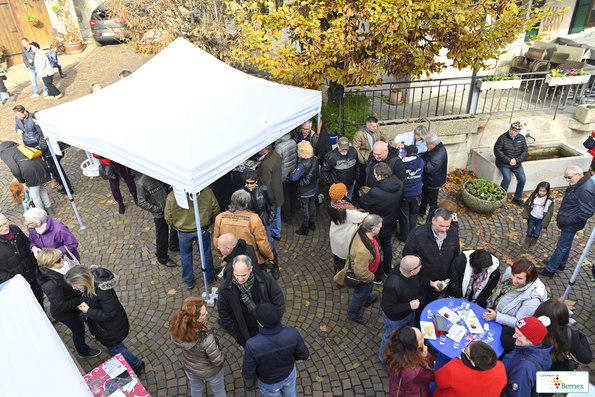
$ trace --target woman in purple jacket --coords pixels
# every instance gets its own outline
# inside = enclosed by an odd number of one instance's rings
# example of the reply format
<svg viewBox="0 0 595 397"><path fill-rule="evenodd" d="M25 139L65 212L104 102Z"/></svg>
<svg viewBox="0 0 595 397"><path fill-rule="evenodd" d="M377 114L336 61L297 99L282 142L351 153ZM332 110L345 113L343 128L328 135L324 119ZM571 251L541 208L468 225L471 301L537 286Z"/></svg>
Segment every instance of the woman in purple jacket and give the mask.
<svg viewBox="0 0 595 397"><path fill-rule="evenodd" d="M54 248L59 250L63 253L70 257L67 253L69 251L77 258L75 259L80 260L80 256L77 250L79 243L75 237L63 223L48 216L45 210L38 208L32 208L24 213L26 226L29 228L29 235L30 247L33 254L37 258L38 252L43 248Z"/></svg>

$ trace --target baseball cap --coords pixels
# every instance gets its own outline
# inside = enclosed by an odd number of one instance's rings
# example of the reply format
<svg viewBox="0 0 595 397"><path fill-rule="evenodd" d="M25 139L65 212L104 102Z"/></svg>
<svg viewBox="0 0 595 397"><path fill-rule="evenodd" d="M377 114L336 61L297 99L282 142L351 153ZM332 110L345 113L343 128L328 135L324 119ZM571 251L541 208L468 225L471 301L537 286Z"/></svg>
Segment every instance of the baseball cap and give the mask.
<svg viewBox="0 0 595 397"><path fill-rule="evenodd" d="M349 149L350 146L348 138L344 137L340 137L338 141L338 147L343 150Z"/></svg>

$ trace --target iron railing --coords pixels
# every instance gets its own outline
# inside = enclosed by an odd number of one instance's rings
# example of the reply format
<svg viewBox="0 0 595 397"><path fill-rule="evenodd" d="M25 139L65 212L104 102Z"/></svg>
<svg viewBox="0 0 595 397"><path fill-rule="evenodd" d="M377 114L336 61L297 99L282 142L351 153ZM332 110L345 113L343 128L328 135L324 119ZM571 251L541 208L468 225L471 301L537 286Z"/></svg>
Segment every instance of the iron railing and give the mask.
<svg viewBox="0 0 595 397"><path fill-rule="evenodd" d="M549 86L544 82L548 71L539 73L518 74L522 80L519 88L503 90L499 89L484 91L479 90L478 83L484 76L472 76L461 78L452 78L389 83L378 87L346 86L343 98L343 106L339 107L340 130L344 133L346 128L363 125L366 118L373 115L380 120L411 119L439 116L454 116L468 114L508 113L512 119L514 113L528 111L555 109L554 120L559 109L569 106L595 103L595 76L588 83L560 86Z"/></svg>

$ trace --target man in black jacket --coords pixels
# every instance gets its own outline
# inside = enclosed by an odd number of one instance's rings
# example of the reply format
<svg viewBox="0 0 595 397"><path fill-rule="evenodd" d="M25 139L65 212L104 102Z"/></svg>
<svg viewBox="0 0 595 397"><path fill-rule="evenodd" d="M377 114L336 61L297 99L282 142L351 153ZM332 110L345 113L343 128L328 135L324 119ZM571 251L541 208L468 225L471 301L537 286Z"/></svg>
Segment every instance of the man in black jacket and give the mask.
<svg viewBox="0 0 595 397"><path fill-rule="evenodd" d="M421 276L429 280L445 280L449 275L451 265L454 259L460 252L460 248L458 231L454 228L450 228L452 214L447 209L439 208L435 211L432 222L419 226L410 233L407 241L402 251L402 257L409 255L417 255L421 260L422 265ZM420 289L419 301L420 300L419 310L416 312L415 325L419 322L421 312L425 306L439 297L440 292L433 288L428 288L423 285Z"/></svg>
<svg viewBox="0 0 595 397"><path fill-rule="evenodd" d="M547 267L541 270L541 274L551 278L557 271L561 272L565 270L566 265L576 232L584 228L588 219L592 217L595 211L595 183L588 174L584 175L580 167L574 165L567 168L564 173L565 179L569 182L569 186L566 191L557 216L557 225L561 232L554 252L547 263Z"/></svg>
<svg viewBox="0 0 595 397"><path fill-rule="evenodd" d="M245 240L239 239L232 233L224 233L217 239L217 248L221 253L222 266L225 267L225 272L222 278L227 278L227 264L232 263L235 258L240 255L246 255L251 259L252 263L257 264L258 262L255 251L252 245L247 244ZM218 271L215 272L217 275Z"/></svg>
<svg viewBox="0 0 595 397"><path fill-rule="evenodd" d="M295 385L296 381L296 374L295 361L308 359L309 351L297 329L292 327L283 327L281 323L281 316L275 306L270 303L259 303L256 308L255 312L260 332L246 343L242 369L248 391L254 387L255 379L258 379L259 388L263 396L275 395L292 396L296 395Z"/></svg>
<svg viewBox="0 0 595 397"><path fill-rule="evenodd" d="M258 323L255 314L256 307L259 303L266 302L274 304L282 318L285 304L283 294L279 286L273 278L258 267L252 265L252 261L247 255L239 255L232 261L232 274L226 278L220 288L218 297L219 325L233 337L240 346L245 347L247 340L259 333Z"/></svg>
<svg viewBox="0 0 595 397"><path fill-rule="evenodd" d="M496 160L496 165L500 170L503 176L501 187L507 192L511 179L511 171L516 177L517 181L517 185L512 203L522 207L525 205L522 199L523 190L525 185L526 179L523 168L521 164L526 159L528 152L527 144L524 136L520 134L523 125L519 122L511 123L509 130L505 133L499 136L495 144L493 149Z"/></svg>
<svg viewBox="0 0 595 397"><path fill-rule="evenodd" d="M0 213L0 284L12 279L15 275L19 274L23 276L30 285L33 292L40 305L43 307L43 293L41 288L37 281L37 271L38 267L37 262L30 250L29 245L29 241L27 237L17 225L10 225L6 217Z"/></svg>
<svg viewBox="0 0 595 397"><path fill-rule="evenodd" d="M424 168L422 178L423 185L422 192L422 200L419 209L420 216L424 217L428 206L430 214L438 207L438 199L439 189L443 186L446 181L448 160L447 152L439 137L435 134L430 134L425 137L426 146L428 150L418 156L424 160Z"/></svg>
<svg viewBox="0 0 595 397"><path fill-rule="evenodd" d="M168 267L175 267L178 265L168 256L168 244L171 251L179 251L178 235L176 230L168 226L164 216L164 211L167 199L167 188L162 182L143 174L136 182L137 190L138 206L152 214L155 223L156 243L156 255L159 263Z"/></svg>
<svg viewBox="0 0 595 397"><path fill-rule="evenodd" d="M395 148L391 147L384 141L379 141L374 144L372 153L371 153L366 166L366 186L371 188L377 185L379 181L375 178L374 171L375 165L379 163L386 163L389 167L394 175L402 182L403 186L406 186L407 182L407 176L404 164L399 155L399 153ZM400 203L396 203L397 207L401 204Z"/></svg>
<svg viewBox="0 0 595 397"><path fill-rule="evenodd" d="M439 285L437 281L431 282L427 279L418 275L422 266L420 258L416 256L410 255L403 257L398 267L394 267L384 285L381 303L383 321L385 326L385 332L380 347L379 358L387 374L389 372L382 358L384 348L389 339L392 332L397 328L404 325L414 326L415 311L420 307L419 294L420 286L422 285L427 288L431 286L435 288Z"/></svg>
<svg viewBox="0 0 595 397"><path fill-rule="evenodd" d="M403 195L404 189L404 185L392 172L388 165L384 163L379 163L375 165L373 172L377 181L377 185L369 190L365 195L361 196L359 201L360 207L373 214L379 215L382 219L382 227L380 232L377 237L381 248L383 252L383 259L381 264L375 274L375 284L381 284L383 272L387 276L391 273L392 265L392 238L397 226L397 217L400 210L399 205Z"/></svg>
<svg viewBox="0 0 595 397"><path fill-rule="evenodd" d="M338 183L343 183L347 189L347 196L351 201L356 179L357 180L359 176L358 153L354 148L350 146L348 138L343 137L339 138L337 147L328 153L322 166L321 171L326 182L330 185Z"/></svg>

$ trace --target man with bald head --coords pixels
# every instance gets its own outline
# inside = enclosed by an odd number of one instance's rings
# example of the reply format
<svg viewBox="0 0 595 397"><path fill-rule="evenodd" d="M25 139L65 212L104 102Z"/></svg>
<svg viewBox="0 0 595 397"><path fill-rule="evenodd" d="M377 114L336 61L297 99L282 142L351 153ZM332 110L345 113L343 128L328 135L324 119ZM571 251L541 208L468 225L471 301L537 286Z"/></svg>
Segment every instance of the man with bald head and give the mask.
<svg viewBox="0 0 595 397"><path fill-rule="evenodd" d="M569 184L561 204L557 217L557 225L561 232L556 248L549 261L545 260L542 262L548 266L541 270L541 274L550 277L554 276L556 271L563 272L565 268L576 232L584 228L588 219L595 213L595 184L588 173L585 175L579 166L574 165L567 168L564 173L564 177Z"/></svg>
<svg viewBox="0 0 595 397"><path fill-rule="evenodd" d="M394 147L390 147L386 142L380 141L374 144L372 153L368 159L366 169L366 186L373 187L379 183L374 174L374 167L376 164L383 163L387 164L390 168L392 172L403 184L404 187L407 182L407 177L404 164L399 155L399 152ZM396 203L397 207L400 203Z"/></svg>
<svg viewBox="0 0 595 397"><path fill-rule="evenodd" d="M382 357L384 348L389 339L392 332L397 328L403 325L414 326L415 311L420 307L419 293L420 286L437 288L439 281L431 281L419 275L421 267L421 262L420 258L414 255L407 255L402 258L399 266L394 267L385 283L381 302L382 314L383 319L386 330L381 343L379 355L380 362L387 373L389 372L384 363Z"/></svg>
<svg viewBox="0 0 595 397"><path fill-rule="evenodd" d="M237 237L232 233L224 233L218 238L217 243L218 244L217 248L221 253L222 266L227 268L227 264L232 263L235 258L240 255L245 255L249 257L254 264L259 263L254 249L251 245L247 244L245 240ZM229 274L226 270L225 275Z"/></svg>

